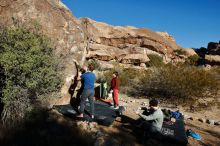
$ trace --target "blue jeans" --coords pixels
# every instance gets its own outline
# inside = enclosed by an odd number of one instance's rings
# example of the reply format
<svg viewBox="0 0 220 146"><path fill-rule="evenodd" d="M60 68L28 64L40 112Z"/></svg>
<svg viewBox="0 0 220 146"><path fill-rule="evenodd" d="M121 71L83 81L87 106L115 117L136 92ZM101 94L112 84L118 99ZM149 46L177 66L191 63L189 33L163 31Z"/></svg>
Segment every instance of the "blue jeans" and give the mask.
<svg viewBox="0 0 220 146"><path fill-rule="evenodd" d="M85 91L84 89L81 96L80 107L79 112L82 113L84 113L86 101L87 97L88 98L90 105L90 114L93 115L94 115L94 99L93 101L94 94L94 90L92 89L93 90L89 89L85 89Z"/></svg>

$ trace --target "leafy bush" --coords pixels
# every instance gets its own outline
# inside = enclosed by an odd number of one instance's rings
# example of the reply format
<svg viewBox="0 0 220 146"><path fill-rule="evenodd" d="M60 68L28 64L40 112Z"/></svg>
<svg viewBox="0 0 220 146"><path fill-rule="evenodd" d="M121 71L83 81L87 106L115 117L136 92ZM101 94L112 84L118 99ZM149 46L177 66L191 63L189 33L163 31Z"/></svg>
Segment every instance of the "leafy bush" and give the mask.
<svg viewBox="0 0 220 146"><path fill-rule="evenodd" d="M164 65L163 58L159 56L154 54L152 54L148 55L148 56L150 60L147 64L147 66L154 67L159 67Z"/></svg>
<svg viewBox="0 0 220 146"><path fill-rule="evenodd" d="M25 112L27 108L30 104L30 99L36 98L41 95L54 91L58 88L61 80L57 72L57 63L54 57L50 40L45 36L41 34L35 32L31 32L24 28L17 27L9 28L0 28L0 70L2 71L0 75L2 96L1 98L4 104L3 117L3 121L12 121L23 117Z"/></svg>

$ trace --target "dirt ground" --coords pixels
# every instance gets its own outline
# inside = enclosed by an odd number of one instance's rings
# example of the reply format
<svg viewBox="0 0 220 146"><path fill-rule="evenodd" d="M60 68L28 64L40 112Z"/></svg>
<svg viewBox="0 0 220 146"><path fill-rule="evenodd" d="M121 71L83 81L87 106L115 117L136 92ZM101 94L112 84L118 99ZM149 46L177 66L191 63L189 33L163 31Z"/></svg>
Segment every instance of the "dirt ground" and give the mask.
<svg viewBox="0 0 220 146"><path fill-rule="evenodd" d="M121 105L125 106L126 110L123 114L122 117L118 117L112 126L108 127L100 126L105 132L111 135L121 143L124 145L139 146L141 146L140 141L140 139L135 135L134 131L136 127L134 120L138 118L138 117L135 113L135 112L141 105L143 108L143 104L147 103L149 102L145 99L122 98L120 102L122 104ZM220 109L216 108L217 109L211 109L207 111L201 111L192 113L181 107L169 107L169 109L174 110L174 111L178 109L183 113L193 117L197 117L193 120L185 120L185 129L191 129L196 132L200 134L202 138L200 141L195 140L191 138L188 138L188 146L220 146L220 126L212 125L206 124L208 123L203 123L197 120L196 119L200 118L211 119L220 120ZM163 145L156 142L155 144L158 145Z"/></svg>
<svg viewBox="0 0 220 146"><path fill-rule="evenodd" d="M120 143L117 145L122 146L142 146L140 143L140 134L138 130L135 130L139 128L138 127L134 121L140 117L134 113L139 107L143 107L148 105L149 100L145 98L135 99L131 97L127 97L126 95L120 95L120 105L125 107L125 111L122 116L117 118L112 125L108 127L104 126L98 126L98 128L109 135L109 141L115 141L114 143ZM185 120L185 130L190 129L200 134L202 138L200 141L195 140L191 138L188 138L188 145L186 146L220 146L220 126L212 125L198 121L198 118L210 119L220 121L220 109L218 108L207 108L203 110L191 112L188 108L174 105L170 104L161 104L161 108L166 108L171 110L174 111L178 110L185 115L187 115L193 117L193 120ZM164 146L165 144L154 141L152 145L152 142L149 146L151 145Z"/></svg>

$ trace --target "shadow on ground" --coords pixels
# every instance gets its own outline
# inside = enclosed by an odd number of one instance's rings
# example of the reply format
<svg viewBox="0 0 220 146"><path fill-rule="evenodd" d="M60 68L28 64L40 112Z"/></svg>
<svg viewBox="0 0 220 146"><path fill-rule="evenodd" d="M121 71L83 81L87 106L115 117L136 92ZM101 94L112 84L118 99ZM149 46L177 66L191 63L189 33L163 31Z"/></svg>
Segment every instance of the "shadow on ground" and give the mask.
<svg viewBox="0 0 220 146"><path fill-rule="evenodd" d="M161 146L180 146L180 144L175 144L175 142L173 142L167 139L166 141L166 137L162 135L159 136L161 137L152 137L145 141L145 144L143 144L143 131L140 124L142 120L141 119L135 120L125 115L123 115L119 118L121 119L116 120L117 125L116 123L114 127L114 128L118 130L111 131L109 132L112 137L118 137L118 139L121 139L121 145L124 146L132 146L139 145L156 146L154 145Z"/></svg>
<svg viewBox="0 0 220 146"><path fill-rule="evenodd" d="M90 133L82 132L79 128L78 129L76 124L72 119L68 118L64 118L58 114L51 111L48 111L43 109L39 110L39 108L36 112L36 110L26 116L26 120L14 127L3 131L4 130L0 130L1 134L0 145L5 146L65 146L63 145L68 146L68 145L75 146L89 146L93 145L94 141Z"/></svg>

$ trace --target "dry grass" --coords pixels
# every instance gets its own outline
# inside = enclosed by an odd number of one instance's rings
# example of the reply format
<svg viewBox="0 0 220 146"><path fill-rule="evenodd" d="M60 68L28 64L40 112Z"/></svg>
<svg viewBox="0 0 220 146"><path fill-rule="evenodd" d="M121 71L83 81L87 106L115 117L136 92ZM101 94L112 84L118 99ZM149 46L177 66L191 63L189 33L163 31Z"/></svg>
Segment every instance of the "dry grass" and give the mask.
<svg viewBox="0 0 220 146"><path fill-rule="evenodd" d="M186 65L182 64L172 65L168 64L161 67L154 67L149 70L136 70L131 68L125 69L118 67L112 70L105 72L103 77L110 83L112 71L119 71L119 83L120 87L119 92L127 94L134 96L146 96L165 98L171 99L178 103L182 103L191 104L201 98L213 98L217 97L217 93L219 92L220 87L219 68L214 68L210 70L205 70L204 68Z"/></svg>

